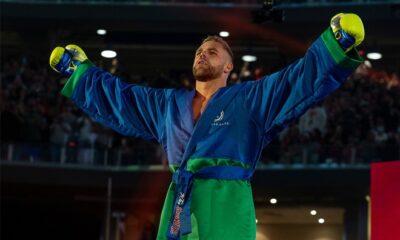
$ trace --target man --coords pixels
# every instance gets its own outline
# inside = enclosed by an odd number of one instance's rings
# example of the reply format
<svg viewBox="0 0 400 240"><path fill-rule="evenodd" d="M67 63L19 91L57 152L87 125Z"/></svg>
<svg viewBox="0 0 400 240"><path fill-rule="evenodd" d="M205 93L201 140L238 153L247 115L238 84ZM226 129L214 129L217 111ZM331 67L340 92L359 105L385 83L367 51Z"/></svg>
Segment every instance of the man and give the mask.
<svg viewBox="0 0 400 240"><path fill-rule="evenodd" d="M226 87L228 77L233 68L233 55L227 43L219 37L207 37L196 51L193 67L193 72L196 82L196 89L191 91L172 89L156 89L124 83L118 77L93 66L84 53L77 45L69 45L64 48L58 47L51 53L50 64L53 69L69 77L61 93L70 98L83 110L98 121L125 135L157 140L164 148L173 174L173 180L168 191L161 216L157 239L175 239L240 240L255 239L255 214L251 188L249 181L253 173L264 146L291 121L298 117L310 107L338 87L362 61L354 47L361 43L364 37L363 24L356 14L338 14L332 18L330 26L312 45L303 58L280 71L257 81L251 81L229 87Z"/></svg>

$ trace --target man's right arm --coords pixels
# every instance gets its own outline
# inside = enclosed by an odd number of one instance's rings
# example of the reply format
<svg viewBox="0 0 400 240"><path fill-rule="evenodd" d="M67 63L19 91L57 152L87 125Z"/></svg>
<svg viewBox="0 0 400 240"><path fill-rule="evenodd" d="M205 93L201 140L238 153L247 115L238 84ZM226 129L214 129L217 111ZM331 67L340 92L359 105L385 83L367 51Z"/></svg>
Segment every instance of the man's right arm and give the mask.
<svg viewBox="0 0 400 240"><path fill-rule="evenodd" d="M53 69L69 77L62 91L63 95L69 98L84 111L99 122L115 130L124 135L129 136L140 137L146 139L153 139L159 141L161 136L164 123L165 106L168 98L168 90L150 88L126 83L119 78L101 69L94 66L87 58L83 51L78 46L77 50L80 54L81 58L74 61L74 53L69 52L67 46L65 52L61 49L56 48L53 52L50 60L50 64ZM56 50L62 52L54 53Z"/></svg>

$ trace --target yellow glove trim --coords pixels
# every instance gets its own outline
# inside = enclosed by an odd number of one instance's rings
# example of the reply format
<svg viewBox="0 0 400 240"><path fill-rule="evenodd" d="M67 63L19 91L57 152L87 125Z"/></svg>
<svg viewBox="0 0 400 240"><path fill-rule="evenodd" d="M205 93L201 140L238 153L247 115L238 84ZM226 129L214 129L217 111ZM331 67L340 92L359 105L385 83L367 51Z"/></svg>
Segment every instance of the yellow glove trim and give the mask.
<svg viewBox="0 0 400 240"><path fill-rule="evenodd" d="M50 66L54 71L59 72L55 67L60 61L65 51L66 50L62 47L56 47L52 52L50 56L49 61Z"/></svg>
<svg viewBox="0 0 400 240"><path fill-rule="evenodd" d="M88 58L83 50L78 46L73 44L70 44L65 47L66 51L67 49L73 56L73 60L78 60L78 61L82 62L88 59Z"/></svg>
<svg viewBox="0 0 400 240"><path fill-rule="evenodd" d="M343 14L340 19L340 26L341 24L343 30L354 37L355 38L355 42L354 46L358 46L364 39L365 35L364 28L362 21L358 15L351 13L347 14Z"/></svg>
<svg viewBox="0 0 400 240"><path fill-rule="evenodd" d="M330 25L333 32L334 33L335 33L341 29L340 21L341 17L345 14L343 13L339 13L337 14L333 17L331 19Z"/></svg>

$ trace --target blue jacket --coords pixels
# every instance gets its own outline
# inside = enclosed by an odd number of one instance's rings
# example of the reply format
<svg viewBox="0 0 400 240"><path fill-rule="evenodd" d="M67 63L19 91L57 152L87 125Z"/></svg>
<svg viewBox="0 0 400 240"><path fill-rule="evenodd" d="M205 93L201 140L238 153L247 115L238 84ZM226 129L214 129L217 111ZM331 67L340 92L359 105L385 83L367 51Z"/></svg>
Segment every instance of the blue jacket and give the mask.
<svg viewBox="0 0 400 240"><path fill-rule="evenodd" d="M298 117L310 107L341 85L361 61L358 55L354 52L354 58L348 57L340 48L332 37L329 29L311 45L305 56L280 71L256 81L251 81L236 85L222 88L217 91L209 102L203 114L195 125L193 120L191 103L195 92L181 89L158 89L125 83L119 78L99 68L93 66L88 62L80 66L76 72L72 75L62 93L68 96L83 110L98 121L124 135L129 136L155 140L161 144L165 150L170 165L178 166L182 163L185 150L195 128L199 125L207 129L202 129L204 136L194 143L195 148L187 157L194 158L221 158L240 162L254 170L263 148L281 130L292 120ZM231 99L229 103L223 101L227 98ZM205 118L209 113L214 115ZM201 124L206 119L207 123Z"/></svg>

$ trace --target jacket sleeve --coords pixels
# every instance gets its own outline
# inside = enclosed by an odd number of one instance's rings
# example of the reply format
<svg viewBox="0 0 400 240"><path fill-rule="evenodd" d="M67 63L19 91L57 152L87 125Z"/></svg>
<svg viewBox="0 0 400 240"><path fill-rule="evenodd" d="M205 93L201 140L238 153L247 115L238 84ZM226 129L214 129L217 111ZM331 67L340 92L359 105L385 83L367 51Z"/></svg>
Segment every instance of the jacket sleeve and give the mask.
<svg viewBox="0 0 400 240"><path fill-rule="evenodd" d="M244 103L253 119L262 129L265 136L270 139L287 125L287 123L303 114L308 108L320 100L339 87L346 79L357 67L363 61L355 48L346 54L338 44L333 35L331 29L327 29L311 46L303 57L280 71L265 77L258 81L248 82L245 88L245 99Z"/></svg>
<svg viewBox="0 0 400 240"><path fill-rule="evenodd" d="M138 137L149 140L155 140L159 141L163 132L165 108L168 96L168 90L151 88L125 83L119 78L101 69L94 66L89 61L85 61L78 68L68 80L62 91L63 95L69 98L81 109L99 122L126 136Z"/></svg>

